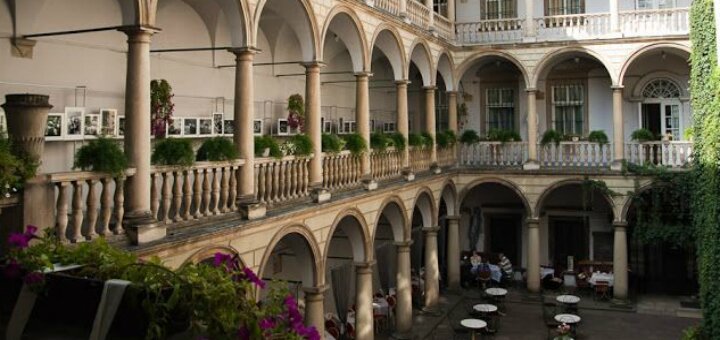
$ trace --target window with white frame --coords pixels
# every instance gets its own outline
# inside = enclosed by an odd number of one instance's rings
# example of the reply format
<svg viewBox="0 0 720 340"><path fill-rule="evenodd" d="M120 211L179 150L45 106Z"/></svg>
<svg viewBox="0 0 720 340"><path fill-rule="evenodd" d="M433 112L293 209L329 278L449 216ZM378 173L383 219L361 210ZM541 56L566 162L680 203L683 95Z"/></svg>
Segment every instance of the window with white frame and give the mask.
<svg viewBox="0 0 720 340"><path fill-rule="evenodd" d="M585 0L545 0L545 16L555 16L564 15L581 14L585 13Z"/></svg>
<svg viewBox="0 0 720 340"><path fill-rule="evenodd" d="M582 135L584 130L584 86L580 84L564 84L560 85L556 85L552 87L552 119L555 130L563 134Z"/></svg>
<svg viewBox="0 0 720 340"><path fill-rule="evenodd" d="M486 92L487 124L488 131L494 129L511 130L515 130L515 101L514 90L511 88L489 88Z"/></svg>
<svg viewBox="0 0 720 340"><path fill-rule="evenodd" d="M646 9L659 9L672 8L676 7L676 0L637 0L636 8L641 10Z"/></svg>
<svg viewBox="0 0 720 340"><path fill-rule="evenodd" d="M481 15L484 20L492 20L512 18L517 18L516 8L517 8L516 0L481 0L482 7L482 11Z"/></svg>

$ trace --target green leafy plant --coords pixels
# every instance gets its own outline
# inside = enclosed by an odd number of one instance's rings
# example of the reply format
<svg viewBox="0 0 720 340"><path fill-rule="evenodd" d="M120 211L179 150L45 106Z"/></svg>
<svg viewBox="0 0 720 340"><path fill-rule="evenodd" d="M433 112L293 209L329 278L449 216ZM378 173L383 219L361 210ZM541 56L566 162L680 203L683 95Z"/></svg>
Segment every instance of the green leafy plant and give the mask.
<svg viewBox="0 0 720 340"><path fill-rule="evenodd" d="M105 172L117 177L121 176L128 166L127 158L122 149L118 146L117 142L109 138L100 136L96 139L92 140L87 144L82 146L76 153L74 163L74 168L78 168L87 171Z"/></svg>
<svg viewBox="0 0 720 340"><path fill-rule="evenodd" d="M446 148L454 146L457 142L457 138L455 134L452 130L446 130L444 131L438 132L436 135L437 144L439 148Z"/></svg>
<svg viewBox="0 0 720 340"><path fill-rule="evenodd" d="M358 155L363 153L367 151L367 143L363 137L356 133L344 135L344 139L346 143L345 145L346 149L350 151L354 155Z"/></svg>
<svg viewBox="0 0 720 340"><path fill-rule="evenodd" d="M16 192L23 187L25 181L30 178L35 177L38 166L37 160L31 160L27 157L17 157L13 151L10 141L5 137L0 137L0 194L8 196Z"/></svg>
<svg viewBox="0 0 720 340"><path fill-rule="evenodd" d="M480 142L481 138L480 137L476 131L471 129L469 130L465 130L462 134L460 138L460 142L467 145L471 144L475 144L479 142Z"/></svg>
<svg viewBox="0 0 720 340"><path fill-rule="evenodd" d="M288 124L291 128L296 129L303 131L305 120L304 104L303 97L299 94L292 94L288 99L288 104L287 108L288 112Z"/></svg>
<svg viewBox="0 0 720 340"><path fill-rule="evenodd" d="M693 127L689 127L685 129L683 133L683 138L686 140L692 141L693 139L693 135L694 131Z"/></svg>
<svg viewBox="0 0 720 340"><path fill-rule="evenodd" d="M588 141L590 142L597 143L601 145L605 145L609 143L608 137L607 136L603 130L594 130L589 133L588 137Z"/></svg>
<svg viewBox="0 0 720 340"><path fill-rule="evenodd" d="M432 148L435 142L434 138L433 137L430 133L426 132L422 132L421 134L422 140L422 147L427 148Z"/></svg>
<svg viewBox="0 0 720 340"><path fill-rule="evenodd" d="M414 133L410 133L408 136L408 144L413 147L419 148L424 146L424 139L421 134Z"/></svg>
<svg viewBox="0 0 720 340"><path fill-rule="evenodd" d="M643 142L657 140L657 138L650 130L643 128L641 128L636 130L631 133L631 139L642 143Z"/></svg>
<svg viewBox="0 0 720 340"><path fill-rule="evenodd" d="M218 136L205 140L197 152L196 161L225 161L239 158L238 157L238 153L232 141L228 138Z"/></svg>
<svg viewBox="0 0 720 340"><path fill-rule="evenodd" d="M399 132L396 132L389 134L389 136L392 140L392 145L397 149L395 150L401 151L405 150L407 142L406 138Z"/></svg>
<svg viewBox="0 0 720 340"><path fill-rule="evenodd" d="M520 141L522 140L520 136L517 132L513 130L499 129L489 129L487 139L490 141L498 141L503 143L515 141Z"/></svg>
<svg viewBox="0 0 720 340"><path fill-rule="evenodd" d="M279 145L275 139L269 136L255 136L254 150L255 156L260 157L264 157L265 150L269 150L269 156L275 158L281 158L283 155Z"/></svg>
<svg viewBox="0 0 720 340"><path fill-rule="evenodd" d="M158 165L168 165L191 166L195 161L195 153L193 150L191 139L171 138L156 141L151 159L152 163Z"/></svg>
<svg viewBox="0 0 720 340"><path fill-rule="evenodd" d="M309 136L302 134L298 134L291 137L288 142L293 144L294 148L294 155L299 156L305 157L306 156L310 156L313 152L313 144Z"/></svg>
<svg viewBox="0 0 720 340"><path fill-rule="evenodd" d="M334 134L322 134L321 138L322 146L322 151L326 153L330 153L334 154L340 152L344 146L344 142L341 138Z"/></svg>
<svg viewBox="0 0 720 340"><path fill-rule="evenodd" d="M168 124L172 123L174 108L172 88L168 82L164 79L152 80L150 85L151 89L151 134L159 138L165 137L166 129Z"/></svg>
<svg viewBox="0 0 720 340"><path fill-rule="evenodd" d="M546 131L543 135L540 143L542 146L546 146L552 143L558 146L563 139L563 135L559 132L553 129L551 129Z"/></svg>
<svg viewBox="0 0 720 340"><path fill-rule="evenodd" d="M370 137L370 144L372 149L378 151L385 151L388 147L392 145L393 141L389 136L383 133L372 133Z"/></svg>

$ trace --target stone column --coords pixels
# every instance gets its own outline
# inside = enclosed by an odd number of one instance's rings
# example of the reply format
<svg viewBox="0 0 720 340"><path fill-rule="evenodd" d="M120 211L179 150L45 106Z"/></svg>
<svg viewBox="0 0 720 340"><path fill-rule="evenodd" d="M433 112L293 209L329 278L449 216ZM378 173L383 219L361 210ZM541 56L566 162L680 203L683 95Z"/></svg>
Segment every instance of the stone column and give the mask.
<svg viewBox="0 0 720 340"><path fill-rule="evenodd" d="M425 6L429 8L428 28L426 29L432 30L430 31L434 30L434 1L432 0L425 0L424 2Z"/></svg>
<svg viewBox="0 0 720 340"><path fill-rule="evenodd" d="M398 7L399 16L404 19L402 20L408 22L409 22L407 14L407 1L410 1L408 0L399 0Z"/></svg>
<svg viewBox="0 0 720 340"><path fill-rule="evenodd" d="M438 257L437 234L440 226L434 226L436 227L423 228L425 235L425 251L424 255L425 263L424 283L425 287L425 294L424 309L429 310L433 310L437 305L439 298L439 270Z"/></svg>
<svg viewBox="0 0 720 340"><path fill-rule="evenodd" d="M536 26L534 20L534 0L525 0L525 20L524 24L525 28L525 37L533 39L537 36Z"/></svg>
<svg viewBox="0 0 720 340"><path fill-rule="evenodd" d="M307 120L306 121L306 131L313 144L313 156L310 162L309 171L309 184L316 192L315 196L317 197L316 201L320 202L329 199L329 193L317 193L321 190L323 179L323 170L322 166L323 162L321 142L322 127L321 124L321 90L320 73L321 63L317 62L303 64L306 68L306 95L305 108Z"/></svg>
<svg viewBox="0 0 720 340"><path fill-rule="evenodd" d="M460 282L461 278L460 271L460 251L459 228L459 216L447 216L448 226L447 232L448 242L447 252L448 278L448 285L451 290L460 290Z"/></svg>
<svg viewBox="0 0 720 340"><path fill-rule="evenodd" d="M613 222L614 232L613 264L614 280L614 287L613 285L614 298L618 300L626 300L628 296L628 272L627 265L628 261L627 252L627 237L626 232L627 226L627 222Z"/></svg>
<svg viewBox="0 0 720 340"><path fill-rule="evenodd" d="M623 86L612 86L613 96L613 161L611 164L611 169L618 171L622 169L622 162L624 158L624 136L623 123L622 100Z"/></svg>
<svg viewBox="0 0 720 340"><path fill-rule="evenodd" d="M355 73L356 79L356 113L357 133L363 138L367 144L367 149L361 156L361 177L366 189L371 190L375 189L377 185L373 180L371 176L370 151L370 128L369 124L370 120L369 115L369 77L371 74L367 72Z"/></svg>
<svg viewBox="0 0 720 340"><path fill-rule="evenodd" d="M448 91L448 118L449 130L451 130L457 134L458 132L457 101L457 97L458 91Z"/></svg>
<svg viewBox="0 0 720 340"><path fill-rule="evenodd" d="M537 90L533 88L529 88L525 91L527 92L528 110L527 116L528 134L528 159L522 167L526 170L534 170L539 169L537 146L538 140L537 135L538 131L537 126L537 117L536 96Z"/></svg>
<svg viewBox="0 0 720 340"><path fill-rule="evenodd" d="M324 315L324 293L327 289L326 285L317 287L307 287L303 288L305 295L305 324L308 326L314 326L320 334L321 338L323 337L325 328L324 323L325 320Z"/></svg>
<svg viewBox="0 0 720 340"><path fill-rule="evenodd" d="M527 287L530 292L536 293L540 292L540 247L539 224L539 219L527 219L528 236L527 283Z"/></svg>
<svg viewBox="0 0 720 340"><path fill-rule="evenodd" d="M135 168L135 174L126 180L125 201L125 224L132 243L143 243L162 238L166 235L166 228L157 226L151 215L150 198L151 161L150 110L150 45L151 37L156 31L143 27L135 26L121 29L128 37L128 45L126 75L125 108L125 128L124 149L127 156L129 167Z"/></svg>
<svg viewBox="0 0 720 340"><path fill-rule="evenodd" d="M403 172L406 176L410 175L409 151L408 138L409 132L407 87L409 82L406 80L400 80L395 82L397 91L397 131L402 134L406 141L406 146L402 153L402 166Z"/></svg>
<svg viewBox="0 0 720 340"><path fill-rule="evenodd" d="M431 149L430 162L433 169L440 169L437 165L437 150L435 138L436 136L435 104L435 94L436 86L426 86L428 87L423 87L425 91L425 112L426 122L425 131L432 136L433 142Z"/></svg>
<svg viewBox="0 0 720 340"><path fill-rule="evenodd" d="M372 340L374 335L372 301L373 297L372 290L372 268L373 262L368 262L366 263L355 263L356 269L356 318L355 323L356 335L356 339L365 339Z"/></svg>
<svg viewBox="0 0 720 340"><path fill-rule="evenodd" d="M610 11L610 24L611 32L619 32L620 28L619 27L619 11L618 0L608 0L610 1L609 5Z"/></svg>
<svg viewBox="0 0 720 340"><path fill-rule="evenodd" d="M455 8L455 0L448 0L447 3L447 7L448 15L447 17L451 23L454 23L456 19Z"/></svg>
<svg viewBox="0 0 720 340"><path fill-rule="evenodd" d="M396 333L394 337L400 339L410 339L412 324L412 297L411 274L411 264L410 251L412 240L408 241L398 242L394 243L397 250L397 272L396 277L397 291L397 303L395 315L396 321Z"/></svg>
<svg viewBox="0 0 720 340"><path fill-rule="evenodd" d="M240 48L230 50L236 55L235 83L234 94L235 98L234 111L234 129L233 140L239 156L245 163L240 169L238 177L238 199L244 202L253 201L255 191L254 182L254 140L253 131L254 109L253 103L254 99L253 64L254 55L256 51L249 48Z"/></svg>

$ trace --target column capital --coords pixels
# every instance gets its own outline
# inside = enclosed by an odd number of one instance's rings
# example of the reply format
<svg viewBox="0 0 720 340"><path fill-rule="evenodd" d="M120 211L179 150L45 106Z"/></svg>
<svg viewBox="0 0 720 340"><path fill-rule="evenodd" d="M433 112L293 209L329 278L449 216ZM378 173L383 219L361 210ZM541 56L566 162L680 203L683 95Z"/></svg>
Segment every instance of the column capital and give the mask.
<svg viewBox="0 0 720 340"><path fill-rule="evenodd" d="M261 50L257 48L250 46L245 46L243 47L232 47L227 49L227 51L236 55L236 56L245 55L252 55L256 54L261 53Z"/></svg>
<svg viewBox="0 0 720 340"><path fill-rule="evenodd" d="M360 71L362 72L358 72L354 73L354 76L358 78L358 79L363 78L368 78L373 76L373 74L372 72L364 71Z"/></svg>
<svg viewBox="0 0 720 340"><path fill-rule="evenodd" d="M430 92L432 91L433 93L437 88L437 86L433 85L429 85L431 86L424 86L422 87L425 91Z"/></svg>
<svg viewBox="0 0 720 340"><path fill-rule="evenodd" d="M435 233L435 234L440 230L440 226L436 226L432 227L424 227L423 226L422 231L427 234L431 234Z"/></svg>
<svg viewBox="0 0 720 340"><path fill-rule="evenodd" d="M300 62L299 64L307 69L314 68L321 68L326 66L326 63L319 61L315 60L317 61Z"/></svg>
<svg viewBox="0 0 720 340"><path fill-rule="evenodd" d="M534 93L538 92L538 89L533 87L529 87L524 90L529 93Z"/></svg>
<svg viewBox="0 0 720 340"><path fill-rule="evenodd" d="M458 91L453 90L451 91L446 91L447 94L451 96L457 96L458 92Z"/></svg>
<svg viewBox="0 0 720 340"><path fill-rule="evenodd" d="M538 228L539 226L539 219L537 218L527 218L526 221L527 226L528 224L528 228Z"/></svg>
<svg viewBox="0 0 720 340"><path fill-rule="evenodd" d="M357 271L361 273L372 273L372 266L377 262L373 260L370 261L364 262L355 262L353 263Z"/></svg>
<svg viewBox="0 0 720 340"><path fill-rule="evenodd" d="M628 222L626 221L613 221L612 224L613 228L617 230L618 229L626 229L628 226Z"/></svg>
<svg viewBox="0 0 720 340"><path fill-rule="evenodd" d="M612 85L610 88L614 91L622 91L624 88L624 86L622 85Z"/></svg>
<svg viewBox="0 0 720 340"><path fill-rule="evenodd" d="M125 26L118 28L118 32L119 31L124 33L130 37L134 37L146 35L150 36L163 30L159 28L150 26L140 25L134 25L132 26Z"/></svg>
<svg viewBox="0 0 720 340"><path fill-rule="evenodd" d="M458 215L449 215L448 217L447 215L445 219L449 221L452 220L458 220L462 217Z"/></svg>
<svg viewBox="0 0 720 340"><path fill-rule="evenodd" d="M321 286L309 287L303 287L302 290L307 294L320 295L329 289L329 285L319 285Z"/></svg>
<svg viewBox="0 0 720 340"><path fill-rule="evenodd" d="M406 241L396 241L392 243L398 248L409 247L415 242L412 240L408 240Z"/></svg>
<svg viewBox="0 0 720 340"><path fill-rule="evenodd" d="M395 80L394 83L397 85L404 85L406 86L411 83L408 79L403 79L399 80Z"/></svg>

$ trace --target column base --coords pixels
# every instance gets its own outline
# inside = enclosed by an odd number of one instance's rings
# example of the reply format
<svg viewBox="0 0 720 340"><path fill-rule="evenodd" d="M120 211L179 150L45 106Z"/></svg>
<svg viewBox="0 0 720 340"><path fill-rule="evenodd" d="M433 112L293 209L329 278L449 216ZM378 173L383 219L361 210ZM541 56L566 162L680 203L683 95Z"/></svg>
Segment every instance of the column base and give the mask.
<svg viewBox="0 0 720 340"><path fill-rule="evenodd" d="M377 189L378 187L378 182L372 179L363 179L362 182L364 189L368 191L372 191Z"/></svg>
<svg viewBox="0 0 720 340"><path fill-rule="evenodd" d="M626 309L631 309L632 307L628 299L626 298L612 298L611 301L611 306L615 308Z"/></svg>
<svg viewBox="0 0 720 340"><path fill-rule="evenodd" d="M613 171L622 171L623 167L623 160L615 160L611 163L610 168Z"/></svg>
<svg viewBox="0 0 720 340"><path fill-rule="evenodd" d="M415 180L415 174L409 169L407 169L402 171L402 175L405 180L409 182Z"/></svg>
<svg viewBox="0 0 720 340"><path fill-rule="evenodd" d="M437 164L433 164L430 169L433 174L438 174L442 173L442 171L441 167Z"/></svg>
<svg viewBox="0 0 720 340"><path fill-rule="evenodd" d="M413 339L413 334L410 332L395 332L390 335L391 339L406 340Z"/></svg>
<svg viewBox="0 0 720 340"><path fill-rule="evenodd" d="M440 316L444 314L444 311L440 308L436 306L432 306L428 307L422 307L421 311L423 315L434 316Z"/></svg>
<svg viewBox="0 0 720 340"><path fill-rule="evenodd" d="M245 202L239 203L239 211L242 217L248 220L253 220L262 218L266 216L267 210L266 204L258 202L249 202Z"/></svg>
<svg viewBox="0 0 720 340"><path fill-rule="evenodd" d="M327 189L321 188L314 188L316 189L312 189L311 196L314 203L323 203L329 201L331 198L331 194Z"/></svg>
<svg viewBox="0 0 720 340"><path fill-rule="evenodd" d="M150 211L146 212L126 213L124 220L124 227L131 244L138 245L150 242L164 238L167 234L167 228L152 217Z"/></svg>
<svg viewBox="0 0 720 340"><path fill-rule="evenodd" d="M524 163L523 166L523 170L539 170L540 168L540 164L535 160L529 160Z"/></svg>

